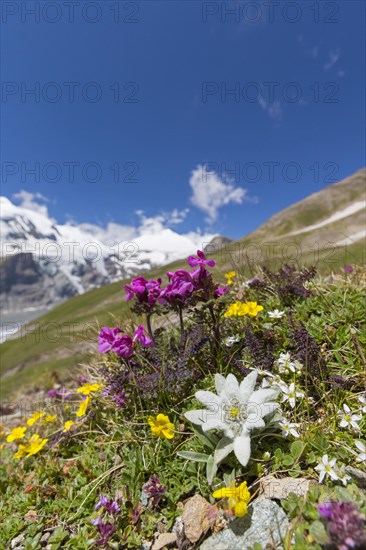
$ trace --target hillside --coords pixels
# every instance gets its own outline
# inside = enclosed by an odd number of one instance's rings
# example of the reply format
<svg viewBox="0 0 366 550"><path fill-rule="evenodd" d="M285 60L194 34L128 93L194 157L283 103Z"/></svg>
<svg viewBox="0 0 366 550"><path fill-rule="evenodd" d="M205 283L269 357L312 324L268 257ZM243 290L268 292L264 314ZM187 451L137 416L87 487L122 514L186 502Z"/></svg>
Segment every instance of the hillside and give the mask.
<svg viewBox="0 0 366 550"><path fill-rule="evenodd" d="M363 264L365 257L365 180L366 170L361 170L353 175L304 199L277 214L251 234L220 248L212 247L212 256L217 264L217 277L223 279L223 273L233 266L249 278L261 264L273 269L277 268L285 262L293 262L300 265L315 265L323 275L342 268L347 264ZM74 367L96 349L96 327L110 324L113 317L119 321L132 317L123 299L123 285L129 278L85 293L70 299L25 328L22 337L13 339L1 345L2 358L1 369L3 397L19 389L19 374L21 370L22 388L35 383L44 383L50 373ZM184 268L186 264L185 259L150 271L149 278L157 278L169 270Z"/></svg>

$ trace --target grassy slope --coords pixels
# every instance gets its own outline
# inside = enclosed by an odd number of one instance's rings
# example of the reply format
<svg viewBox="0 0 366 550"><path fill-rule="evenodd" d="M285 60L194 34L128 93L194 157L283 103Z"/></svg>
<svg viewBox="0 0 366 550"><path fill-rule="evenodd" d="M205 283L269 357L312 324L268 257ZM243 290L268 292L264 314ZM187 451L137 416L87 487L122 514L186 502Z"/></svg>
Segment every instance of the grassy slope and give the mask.
<svg viewBox="0 0 366 550"><path fill-rule="evenodd" d="M351 202L361 200L364 195L365 170L360 172L288 208L276 215L254 232L211 255L217 262L218 271L222 273L231 268L239 269L248 277L255 273L260 264L276 270L285 262L294 262L300 265L316 265L321 273L326 274L350 264L365 262L365 239L340 248L333 243L351 233L349 229L353 219L357 221L362 213L314 231L286 237L284 233L322 220ZM76 367L82 358L87 359L88 352L95 350L97 327L115 323L131 317L128 305L124 301L122 288L125 280L86 293L68 300L27 327L22 337L8 341L1 346L2 357L0 367L0 374L11 371L2 381L2 396L8 396L18 385L18 369L27 369L22 372L22 387L42 379L45 373ZM164 275L166 271L186 267L186 261L182 260L150 272L148 277L155 278Z"/></svg>

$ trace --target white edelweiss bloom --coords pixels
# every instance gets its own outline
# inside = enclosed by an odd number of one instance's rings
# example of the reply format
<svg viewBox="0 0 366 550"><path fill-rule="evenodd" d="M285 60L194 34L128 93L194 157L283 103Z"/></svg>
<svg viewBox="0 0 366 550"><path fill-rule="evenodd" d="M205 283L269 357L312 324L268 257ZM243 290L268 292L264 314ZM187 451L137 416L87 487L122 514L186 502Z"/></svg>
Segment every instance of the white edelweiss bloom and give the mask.
<svg viewBox="0 0 366 550"><path fill-rule="evenodd" d="M339 477L337 473L335 468L334 468L336 464L336 458L329 460L327 453L322 458L320 462L315 468L315 470L319 471L319 483L322 483L323 479L327 474L333 481L339 480Z"/></svg>
<svg viewBox="0 0 366 550"><path fill-rule="evenodd" d="M294 408L296 404L296 398L302 398L304 397L304 393L300 391L296 390L295 385L296 384L292 383L288 386L283 383L279 386L283 394L282 397L281 402L285 402L288 401L292 409L293 408Z"/></svg>
<svg viewBox="0 0 366 550"><path fill-rule="evenodd" d="M361 405L360 410L362 413L366 413L366 394L365 394L358 396L358 400Z"/></svg>
<svg viewBox="0 0 366 550"><path fill-rule="evenodd" d="M233 374L229 374L226 378L219 374L215 374L215 383L217 394L209 391L198 391L195 395L196 399L205 405L206 409L189 411L185 413L185 417L194 424L200 425L203 431L218 430L223 431L225 436L221 441L220 448L215 451L215 462L220 461L233 451L240 463L245 467L248 462L251 454L250 439L251 430L265 427L264 417L274 412L280 406L274 401L278 394L278 390L270 388L254 390L258 373L256 370L245 377L240 384Z"/></svg>
<svg viewBox="0 0 366 550"><path fill-rule="evenodd" d="M356 439L355 444L357 448L360 452L361 453L357 455L356 460L359 462L366 462L366 445L363 441L359 440L357 440Z"/></svg>
<svg viewBox="0 0 366 550"><path fill-rule="evenodd" d="M279 425L282 429L282 433L286 438L290 433L294 438L299 438L300 436L296 429L297 428L298 428L300 424L298 423L291 423L285 419L279 423Z"/></svg>
<svg viewBox="0 0 366 550"><path fill-rule="evenodd" d="M238 336L229 336L231 337L227 337L224 341L224 344L228 347L230 347L234 344L240 341L240 337Z"/></svg>
<svg viewBox="0 0 366 550"><path fill-rule="evenodd" d="M284 311L279 311L278 309L274 309L276 310L270 311L268 312L268 316L273 319L281 319L285 313Z"/></svg>
<svg viewBox="0 0 366 550"><path fill-rule="evenodd" d="M345 403L343 406L343 411L341 410L338 411L338 415L341 417L341 421L339 425L344 428L349 427L356 431L360 431L358 424L362 417L359 415L353 414L350 409Z"/></svg>

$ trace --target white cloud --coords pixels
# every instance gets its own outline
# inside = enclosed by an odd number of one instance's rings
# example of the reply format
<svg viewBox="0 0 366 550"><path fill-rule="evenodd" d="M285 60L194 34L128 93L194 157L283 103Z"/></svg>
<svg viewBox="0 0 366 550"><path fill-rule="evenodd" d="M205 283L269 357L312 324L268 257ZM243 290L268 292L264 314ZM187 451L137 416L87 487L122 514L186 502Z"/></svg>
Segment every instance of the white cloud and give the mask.
<svg viewBox="0 0 366 550"><path fill-rule="evenodd" d="M273 120L278 123L282 120L283 114L282 106L281 105L279 101L273 101L272 103L268 102L262 97L260 97L258 101L259 104L264 111L268 113L269 117Z"/></svg>
<svg viewBox="0 0 366 550"><path fill-rule="evenodd" d="M209 215L206 219L209 223L213 223L217 218L219 209L227 204L232 203L241 204L246 196L246 190L235 186L234 182L225 177L225 182L214 172L208 172L205 166L199 165L196 169L192 171L189 183L192 190L192 194L190 198L192 204Z"/></svg>
<svg viewBox="0 0 366 550"><path fill-rule="evenodd" d="M19 201L19 206L26 209L33 211L48 217L48 209L46 205L38 203L39 201L46 202L50 201L40 193L33 193L22 190L21 191L13 195L13 198Z"/></svg>
<svg viewBox="0 0 366 550"><path fill-rule="evenodd" d="M331 69L338 61L340 57L340 50L336 50L338 51L333 51L329 52L329 58L328 62L324 65L324 70L327 71Z"/></svg>

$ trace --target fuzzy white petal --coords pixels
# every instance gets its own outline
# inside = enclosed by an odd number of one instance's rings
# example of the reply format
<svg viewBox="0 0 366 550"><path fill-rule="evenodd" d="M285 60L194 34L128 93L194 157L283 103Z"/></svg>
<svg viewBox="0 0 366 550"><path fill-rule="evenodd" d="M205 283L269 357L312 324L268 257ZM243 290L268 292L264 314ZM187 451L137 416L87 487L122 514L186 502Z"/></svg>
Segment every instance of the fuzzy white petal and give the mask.
<svg viewBox="0 0 366 550"><path fill-rule="evenodd" d="M211 410L218 410L219 407L221 403L221 399L215 394L213 392L200 390L196 392L195 396L197 400L198 400L204 405Z"/></svg>
<svg viewBox="0 0 366 550"><path fill-rule="evenodd" d="M244 403L248 402L248 401L254 390L258 374L258 370L254 370L246 376L243 380L240 385L240 392L241 398Z"/></svg>
<svg viewBox="0 0 366 550"><path fill-rule="evenodd" d="M242 465L246 466L249 460L251 451L250 444L250 438L249 434L243 434L242 436L235 438L234 443L234 452L237 458Z"/></svg>
<svg viewBox="0 0 366 550"><path fill-rule="evenodd" d="M218 394L222 394L220 393L224 390L225 384L225 377L222 375L217 373L216 375L215 373L215 385L217 393Z"/></svg>

